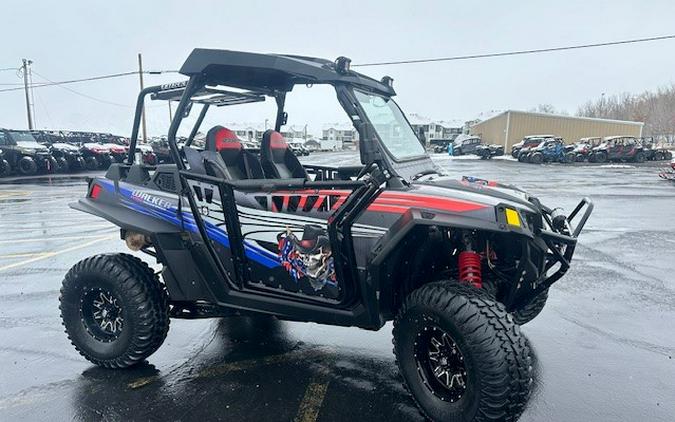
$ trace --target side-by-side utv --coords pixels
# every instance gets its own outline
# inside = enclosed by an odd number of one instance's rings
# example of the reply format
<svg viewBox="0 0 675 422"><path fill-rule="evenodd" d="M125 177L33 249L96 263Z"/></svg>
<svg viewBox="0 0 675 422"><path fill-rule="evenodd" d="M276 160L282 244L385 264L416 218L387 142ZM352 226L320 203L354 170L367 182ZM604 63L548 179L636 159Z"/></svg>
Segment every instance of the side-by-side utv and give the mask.
<svg viewBox="0 0 675 422"><path fill-rule="evenodd" d="M586 198L569 214L544 206L540 201L515 187L469 177L457 181L443 175L432 162L394 98L393 80L387 76L378 81L350 69L350 60L342 56L333 62L309 57L195 49L179 71L190 79L184 82L146 88L139 95L129 151L135 151L144 97L179 102L167 135L173 164L147 166L130 154L126 162L111 165L105 176L90 180L86 196L71 207L101 217L120 227L120 236L131 250L145 252L162 267L160 277L137 257L125 254L96 255L79 262L65 275L60 300L61 315L69 337L82 356L103 367L121 368L140 363L160 347L168 332L170 318L224 317L239 314L270 315L283 320L312 322L377 330L393 319L394 354L407 387L424 415L433 420L517 420L527 401L532 378L529 345L518 326L534 318L544 306L550 286L568 272L579 234L593 209ZM283 104L295 85L331 84L341 105L359 133L360 167L302 166L280 133L288 118ZM191 144L209 108L265 101L270 97L277 105L275 128L264 133L259 153L246 150L231 130L219 125L208 130L203 151ZM176 135L182 122L195 106L202 107L184 147L177 146Z"/></svg>

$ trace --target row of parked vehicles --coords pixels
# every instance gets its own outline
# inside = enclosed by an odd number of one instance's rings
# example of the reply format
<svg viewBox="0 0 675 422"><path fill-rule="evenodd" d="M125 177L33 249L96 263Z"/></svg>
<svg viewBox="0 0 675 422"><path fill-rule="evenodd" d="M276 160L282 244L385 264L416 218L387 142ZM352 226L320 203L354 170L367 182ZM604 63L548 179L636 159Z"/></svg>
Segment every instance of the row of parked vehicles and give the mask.
<svg viewBox="0 0 675 422"><path fill-rule="evenodd" d="M583 138L573 144L566 144L562 138L551 135L533 135L525 137L521 142L513 145L511 154L521 162L536 164L551 162L567 163L582 162L602 163L609 162L635 162L672 160L672 152L663 148L658 148L652 138L639 138L628 136L595 137Z"/></svg>
<svg viewBox="0 0 675 422"><path fill-rule="evenodd" d="M0 177L15 174L23 176L29 176L41 173L64 173L107 169L112 163L122 163L127 159L129 151L129 140L123 137L107 134L84 132L63 132L35 130L31 131L4 129L0 128ZM151 165L171 162L168 143L159 139L150 144L138 144L135 151L140 154L144 163Z"/></svg>
<svg viewBox="0 0 675 422"><path fill-rule="evenodd" d="M476 155L482 159L490 159L496 156L500 156L504 155L504 146L493 144L484 144L482 140L479 136L460 134L451 142L441 142L434 145L433 150L436 153L447 153L454 156L471 155Z"/></svg>

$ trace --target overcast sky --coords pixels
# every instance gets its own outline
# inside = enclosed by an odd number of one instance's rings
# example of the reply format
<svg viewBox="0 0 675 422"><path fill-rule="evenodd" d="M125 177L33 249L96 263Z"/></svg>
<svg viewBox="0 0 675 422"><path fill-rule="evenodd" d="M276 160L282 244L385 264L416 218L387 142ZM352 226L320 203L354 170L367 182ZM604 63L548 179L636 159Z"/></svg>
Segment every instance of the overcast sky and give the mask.
<svg viewBox="0 0 675 422"><path fill-rule="evenodd" d="M34 60L34 71L50 80L64 80L134 70L137 66L137 52L143 53L145 69L178 69L192 48L199 47L309 55L332 59L342 54L353 59L353 63L457 55L549 47L626 39L675 33L675 1L512 1L508 2L450 1L332 1L156 1L163 6L151 6L149 1L4 1L0 32L0 68L19 66L22 56ZM640 92L675 82L675 40L535 55L465 61L366 68L360 70L379 79L384 74L393 76L399 103L407 113L417 113L436 119L472 119L494 110L528 109L544 102L574 114L579 105L604 93ZM101 103L56 86L35 89L37 127L108 131L128 136L139 82L133 77L68 85L70 89L117 105ZM289 98L290 123L308 124L315 133L324 121L345 120L330 93L316 88L296 99ZM23 91L0 93L0 127L25 128L27 124ZM249 121L260 122L273 117L271 104L234 107L212 117L208 124ZM169 115L165 104L149 104L148 129L151 134L165 134ZM146 76L146 85L182 79L180 74L163 76ZM13 71L0 71L0 84L22 83ZM33 75L36 83L44 81L37 75Z"/></svg>

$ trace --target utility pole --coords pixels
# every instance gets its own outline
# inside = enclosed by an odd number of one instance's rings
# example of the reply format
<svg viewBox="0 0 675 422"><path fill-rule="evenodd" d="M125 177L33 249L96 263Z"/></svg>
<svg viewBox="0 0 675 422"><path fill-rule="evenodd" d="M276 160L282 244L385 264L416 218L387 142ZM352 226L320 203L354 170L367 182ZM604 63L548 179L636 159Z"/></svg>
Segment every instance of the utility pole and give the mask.
<svg viewBox="0 0 675 422"><path fill-rule="evenodd" d="M173 119L171 103L171 101L167 101L168 105L169 117L169 123L170 125Z"/></svg>
<svg viewBox="0 0 675 422"><path fill-rule="evenodd" d="M28 125L29 130L33 130L33 121L31 109L30 98L28 84L29 71L29 67L32 63L32 60L22 59L22 69L24 84L26 104Z"/></svg>
<svg viewBox="0 0 675 422"><path fill-rule="evenodd" d="M144 104L143 105L141 113L142 134L144 143L147 142L147 137L146 124ZM138 53L139 78L141 91L144 89L143 73L142 58L141 53Z"/></svg>

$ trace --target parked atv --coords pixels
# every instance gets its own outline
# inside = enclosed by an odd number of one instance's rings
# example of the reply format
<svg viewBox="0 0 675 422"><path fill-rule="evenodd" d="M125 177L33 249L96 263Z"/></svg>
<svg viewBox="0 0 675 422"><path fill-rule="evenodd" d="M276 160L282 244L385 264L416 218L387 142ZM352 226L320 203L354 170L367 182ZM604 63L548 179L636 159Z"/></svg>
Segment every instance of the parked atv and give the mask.
<svg viewBox="0 0 675 422"><path fill-rule="evenodd" d="M97 143L90 142L82 144L80 150L85 161L85 166L87 170L91 171L99 169L107 169L112 164L113 160L110 154L110 150L107 146Z"/></svg>
<svg viewBox="0 0 675 422"><path fill-rule="evenodd" d="M672 152L665 148L658 148L655 141L651 138L642 138L640 141L645 157L644 157L646 161L664 161L662 160L670 161L673 157Z"/></svg>
<svg viewBox="0 0 675 422"><path fill-rule="evenodd" d="M548 163L553 162L566 163L574 161L574 156L571 152L566 153L564 142L560 139L548 139L539 144L537 147L531 149L528 159L528 163L537 164Z"/></svg>
<svg viewBox="0 0 675 422"><path fill-rule="evenodd" d="M5 158L4 153L0 148L0 177L6 176L10 174L11 172L11 167L8 161Z"/></svg>
<svg viewBox="0 0 675 422"><path fill-rule="evenodd" d="M45 146L38 143L30 132L12 130L0 129L0 146L3 150L5 158L13 170L14 168L20 175L27 176L36 174L39 172L54 173L58 165Z"/></svg>
<svg viewBox="0 0 675 422"><path fill-rule="evenodd" d="M581 162L588 161L594 147L598 145L602 142L602 138L598 137L588 137L586 138L582 138L573 145L573 149L571 151L574 155L574 162Z"/></svg>
<svg viewBox="0 0 675 422"><path fill-rule="evenodd" d="M108 149L112 162L119 163L124 162L127 158L129 147L127 146L115 143L103 143L102 146Z"/></svg>
<svg viewBox="0 0 675 422"><path fill-rule="evenodd" d="M159 164L164 164L173 163L173 159L172 159L170 150L168 142L166 139L157 139L150 142L150 144L157 158Z"/></svg>
<svg viewBox="0 0 675 422"><path fill-rule="evenodd" d="M511 150L511 154L514 158L519 159L520 152L524 149L528 150L539 145L543 140L548 139L553 139L556 137L553 135L530 135L523 138L523 140L513 145Z"/></svg>
<svg viewBox="0 0 675 422"><path fill-rule="evenodd" d="M142 104L146 95L178 103L167 137L174 163L151 167L134 161L112 165L105 176L91 179L86 195L71 207L101 217L120 227L120 234L130 249L145 252L163 267L159 273L135 256L118 253L98 255L80 261L65 275L60 298L61 316L71 342L86 359L105 368L125 368L142 362L161 346L168 332L170 318L226 317L241 313L272 315L280 319L378 330L393 319L394 353L404 381L423 414L431 420L516 420L525 407L533 380L529 344L517 326L532 319L543 309L549 287L568 271L579 235L593 208L586 198L567 216L561 208L550 208L516 187L474 178L455 180L437 169L394 99L393 79L386 76L379 81L350 70L350 60L341 56L334 62L306 57L195 49L179 71L190 80L143 89L139 97L129 150L136 151ZM359 133L360 168L301 165L280 133L286 121L285 100L295 85L333 85L339 102ZM194 106L202 106L201 116L213 105L224 106L264 101L271 98L277 106L274 129L264 132L259 156L244 149L233 131L218 125L208 130L203 151L192 147L193 136L186 141L181 158L175 132ZM326 176L318 181L309 177L308 171ZM191 132L198 131L201 117Z"/></svg>
<svg viewBox="0 0 675 422"><path fill-rule="evenodd" d="M463 135L458 135L453 142L453 155L458 156L472 154L476 154L478 147L482 145L481 138L477 136Z"/></svg>
<svg viewBox="0 0 675 422"><path fill-rule="evenodd" d="M640 163L645 160L645 154L642 146L635 137L621 136L614 136L604 138L602 143L592 149L589 159L590 162L598 163L602 163L610 161L617 162L623 161Z"/></svg>
<svg viewBox="0 0 675 422"><path fill-rule="evenodd" d="M153 149L150 145L145 145L137 144L136 151L141 153L142 162L149 165L155 165L159 164L157 157Z"/></svg>
<svg viewBox="0 0 675 422"><path fill-rule="evenodd" d="M77 171L84 170L86 166L85 160L81 153L79 148L71 144L63 142L50 144L49 148L50 152L56 161L57 165L57 171L64 173L71 171Z"/></svg>
<svg viewBox="0 0 675 422"><path fill-rule="evenodd" d="M496 156L504 156L504 147L501 145L492 144L486 145L480 144L482 145L477 146L475 150L475 154L484 160L491 159Z"/></svg>

